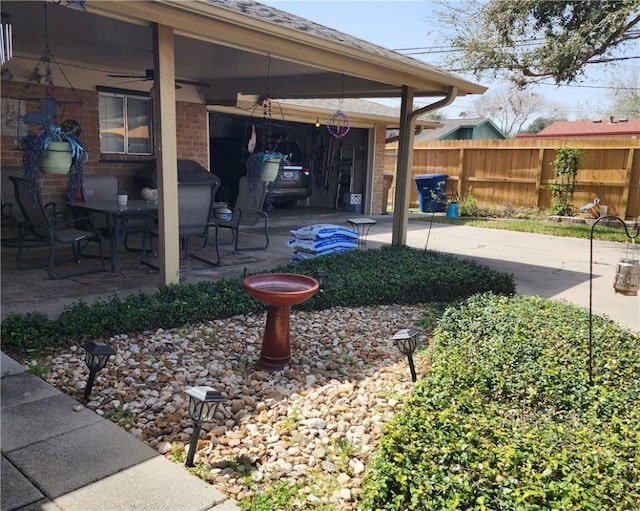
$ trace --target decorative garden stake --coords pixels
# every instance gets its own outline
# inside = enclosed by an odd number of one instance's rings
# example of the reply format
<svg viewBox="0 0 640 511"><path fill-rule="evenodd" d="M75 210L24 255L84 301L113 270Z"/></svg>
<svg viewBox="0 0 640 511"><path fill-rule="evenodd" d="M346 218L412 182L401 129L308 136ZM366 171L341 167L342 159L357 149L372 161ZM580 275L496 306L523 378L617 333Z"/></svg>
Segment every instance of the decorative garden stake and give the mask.
<svg viewBox="0 0 640 511"><path fill-rule="evenodd" d="M392 338L392 339L400 351L407 356L412 380L414 383L417 379L413 357L413 353L415 352L417 345L417 341L416 337L419 332L417 328L410 327L397 331Z"/></svg>
<svg viewBox="0 0 640 511"><path fill-rule="evenodd" d="M633 241L635 246L635 239L640 235L640 215L636 220L632 229L636 232L630 234L627 224L622 218L616 216L608 215L599 218L592 224L590 235L590 261L589 284L589 327L588 358L588 367L589 383L592 384L593 374L593 367L592 310L593 288L592 284L593 276L593 236L596 225L602 221L614 221L618 222L623 226L626 236ZM640 260L634 257L621 259L618 264L613 286L616 293L628 296L637 296L640 285Z"/></svg>
<svg viewBox="0 0 640 511"><path fill-rule="evenodd" d="M202 422L212 422L219 403L223 402L224 398L221 393L211 387L205 386L200 386L191 388L185 391L189 397L189 414L193 422L193 430L186 462L186 467L192 467Z"/></svg>
<svg viewBox="0 0 640 511"><path fill-rule="evenodd" d="M82 347L85 351L85 362L90 371L88 380L85 389L83 397L85 401L89 398L94 382L96 373L105 367L110 357L116 354L116 351L105 343L100 341L91 341Z"/></svg>

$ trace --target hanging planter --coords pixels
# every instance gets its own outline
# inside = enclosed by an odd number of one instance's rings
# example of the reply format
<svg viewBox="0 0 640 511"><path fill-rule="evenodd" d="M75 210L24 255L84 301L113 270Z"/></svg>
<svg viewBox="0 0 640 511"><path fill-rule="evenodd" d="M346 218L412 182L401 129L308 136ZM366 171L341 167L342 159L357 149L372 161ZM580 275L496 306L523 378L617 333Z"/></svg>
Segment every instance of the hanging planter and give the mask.
<svg viewBox="0 0 640 511"><path fill-rule="evenodd" d="M39 159L40 165L40 172L48 174L67 174L70 170L72 163L72 153L70 143L65 141L66 142L50 142L47 150L43 152Z"/></svg>
<svg viewBox="0 0 640 511"><path fill-rule="evenodd" d="M39 126L39 130L29 133L22 138L23 152L23 165L24 173L31 194L34 198L40 186L39 173L64 175L69 173L68 194L68 200L73 203L82 184L83 162L87 157L87 151L78 138L81 131L79 123L72 119L67 119L59 126L56 121L56 115L57 103L55 98L51 97L41 104L37 111L27 113L24 117L24 123L33 126Z"/></svg>
<svg viewBox="0 0 640 511"><path fill-rule="evenodd" d="M273 182L276 180L281 162L281 158L271 157L273 158L263 161L262 167L261 180L267 182Z"/></svg>

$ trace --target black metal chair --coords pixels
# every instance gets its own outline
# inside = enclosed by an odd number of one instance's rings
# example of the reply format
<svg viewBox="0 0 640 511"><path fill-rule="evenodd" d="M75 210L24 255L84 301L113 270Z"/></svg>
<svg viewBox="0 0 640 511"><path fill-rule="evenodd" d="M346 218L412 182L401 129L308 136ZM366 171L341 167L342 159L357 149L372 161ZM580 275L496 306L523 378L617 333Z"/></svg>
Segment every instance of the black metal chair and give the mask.
<svg viewBox="0 0 640 511"><path fill-rule="evenodd" d="M2 181L0 188L1 196L2 244L11 244L13 247L17 241L17 220L19 217L19 213L14 194L12 185L9 179L10 176L22 177L23 173L22 167L14 166L4 166L0 169L1 173ZM7 232L11 232L11 236L6 236L5 228Z"/></svg>
<svg viewBox="0 0 640 511"><path fill-rule="evenodd" d="M216 178L207 182L187 182L178 184L178 208L179 236L183 253L185 258L191 257L213 266L219 265L221 261L218 245L218 226L212 220L212 212L215 200L215 194L220 184L220 180ZM215 260L200 254L190 253L189 240L195 237L203 240L202 249L212 244L215 254ZM142 263L156 269L159 267L147 261L146 236L159 236L151 229L146 229L143 240Z"/></svg>
<svg viewBox="0 0 640 511"><path fill-rule="evenodd" d="M239 186L239 192L235 205L232 209L232 216L230 220L215 219L215 221L220 228L230 229L233 237L232 241L234 245L234 252L242 250L262 250L268 248L269 244L268 225L268 214L262 210L267 192L267 187L265 181L257 181L250 187L246 175L240 179ZM264 245L247 247L239 247L239 238L243 228L253 228L260 225L262 223L265 240Z"/></svg>
<svg viewBox="0 0 640 511"><path fill-rule="evenodd" d="M43 204L40 191L34 199L29 192L26 179L22 177L10 176L14 189L16 203L21 211L21 218L17 219L18 235L18 246L16 256L16 265L21 269L29 269L47 266L48 275L53 279L62 279L106 270L102 247L102 238L95 229L90 231L75 228L75 221L69 224L55 215L50 214ZM55 272L56 258L56 249L58 245L71 245L74 259L79 264L81 251L87 244L93 242L98 244L101 266L64 273ZM44 244L49 246L49 256L46 263L36 264L23 260L23 253L25 248L33 248L26 245L27 235L34 236Z"/></svg>

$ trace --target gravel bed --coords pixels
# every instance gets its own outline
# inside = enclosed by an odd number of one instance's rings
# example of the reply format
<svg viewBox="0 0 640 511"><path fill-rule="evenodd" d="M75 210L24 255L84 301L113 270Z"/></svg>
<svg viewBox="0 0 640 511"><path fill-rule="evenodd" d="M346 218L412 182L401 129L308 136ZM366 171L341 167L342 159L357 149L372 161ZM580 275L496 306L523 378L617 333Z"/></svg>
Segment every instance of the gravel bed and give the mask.
<svg viewBox="0 0 640 511"><path fill-rule="evenodd" d="M269 373L251 369L259 354L266 313L253 314L208 322L188 328L115 336L107 341L118 353L96 379L88 407L110 419L153 448L178 463L183 463L193 427L187 413L188 398L184 391L191 386L209 385L222 392L226 400L218 409L215 422L204 424L195 458L195 472L228 495L239 500L285 479L301 485L291 509L302 509L324 504L326 509L355 509L366 467L375 452L382 430L413 386L406 361L389 338L399 329L409 326L424 317L424 306L390 306L339 308L317 312L291 311L292 362L281 371ZM83 350L76 346L66 353L39 362L52 365L45 381L80 399L89 373L83 361ZM418 373L423 372L427 356L419 353L415 357ZM418 343L422 348L428 342L425 334Z"/></svg>

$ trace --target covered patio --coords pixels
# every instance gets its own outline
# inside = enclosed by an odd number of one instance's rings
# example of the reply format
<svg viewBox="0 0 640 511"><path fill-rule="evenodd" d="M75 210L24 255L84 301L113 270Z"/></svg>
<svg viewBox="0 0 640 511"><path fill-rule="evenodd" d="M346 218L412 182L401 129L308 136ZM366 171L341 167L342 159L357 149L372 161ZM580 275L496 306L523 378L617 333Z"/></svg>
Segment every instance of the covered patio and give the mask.
<svg viewBox="0 0 640 511"><path fill-rule="evenodd" d="M60 98L68 100L68 111L84 118L83 138L92 150L87 171L122 171L132 167L132 161L101 154L96 115L87 117L96 104L95 89L123 88L148 92L155 101L153 155L157 167L159 192L160 272L162 284L176 283L180 279L177 209L177 158L191 157L208 164L208 127L205 114L208 108L237 106L239 99L255 95L263 106L273 99L364 98L398 98L402 99L397 177L394 201L393 244L405 244L414 128L418 116L451 103L458 96L483 93L485 88L384 48L255 2L235 2L230 0L130 2L47 2L43 17L43 2L4 2L1 10L13 28L13 58L8 64L15 78L3 84L2 98L35 101L45 98L44 84L33 82L33 62L42 64L43 40L50 59L45 68L51 70L51 84L57 85ZM384 160L376 153L384 140L386 124L369 126L369 154L365 184L371 195L363 213L373 214L383 178ZM19 165L20 152L13 150L15 137L3 130L2 165ZM414 111L413 98L433 97L433 104ZM132 75L130 80L114 75Z"/></svg>

